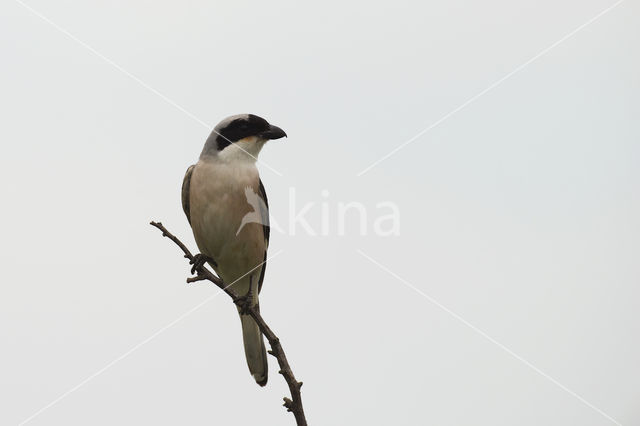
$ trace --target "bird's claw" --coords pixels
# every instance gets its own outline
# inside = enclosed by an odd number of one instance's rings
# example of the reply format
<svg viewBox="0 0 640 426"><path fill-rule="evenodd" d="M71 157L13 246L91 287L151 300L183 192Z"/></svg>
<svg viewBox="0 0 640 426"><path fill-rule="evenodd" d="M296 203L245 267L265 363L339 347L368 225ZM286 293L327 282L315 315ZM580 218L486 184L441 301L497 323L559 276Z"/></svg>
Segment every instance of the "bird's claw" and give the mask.
<svg viewBox="0 0 640 426"><path fill-rule="evenodd" d="M243 315L247 315L252 306L252 292L251 287L250 289L246 295L238 297L236 303L236 304L239 308L239 312Z"/></svg>
<svg viewBox="0 0 640 426"><path fill-rule="evenodd" d="M217 266L217 264L214 259L201 253L198 254L197 253L189 263L193 265L191 269L191 274L194 274L200 269L208 262L215 266Z"/></svg>
<svg viewBox="0 0 640 426"><path fill-rule="evenodd" d="M242 315L246 315L248 314L251 307L251 299L246 296L242 296L240 297L239 297L236 303L239 308L239 313Z"/></svg>

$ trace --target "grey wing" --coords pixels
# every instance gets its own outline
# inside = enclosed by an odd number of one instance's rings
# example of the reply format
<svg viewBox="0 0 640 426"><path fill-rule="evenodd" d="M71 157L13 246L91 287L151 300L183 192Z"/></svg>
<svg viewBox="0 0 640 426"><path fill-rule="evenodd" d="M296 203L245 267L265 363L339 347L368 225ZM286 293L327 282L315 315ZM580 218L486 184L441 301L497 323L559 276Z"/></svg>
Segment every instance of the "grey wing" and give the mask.
<svg viewBox="0 0 640 426"><path fill-rule="evenodd" d="M191 165L187 170L184 177L182 187L182 193L181 197L182 201L182 206L185 213L190 224L190 196L189 198L190 190L190 184L192 175L195 165Z"/></svg>
<svg viewBox="0 0 640 426"><path fill-rule="evenodd" d="M261 180L259 182L259 195L262 199L266 208L266 212L261 212L262 217L263 229L264 236L266 243L265 247L268 248L270 235L269 214L269 210L268 201L265 188ZM260 292L265 276L267 255L267 251L265 248L263 263L259 279L258 288L258 292Z"/></svg>

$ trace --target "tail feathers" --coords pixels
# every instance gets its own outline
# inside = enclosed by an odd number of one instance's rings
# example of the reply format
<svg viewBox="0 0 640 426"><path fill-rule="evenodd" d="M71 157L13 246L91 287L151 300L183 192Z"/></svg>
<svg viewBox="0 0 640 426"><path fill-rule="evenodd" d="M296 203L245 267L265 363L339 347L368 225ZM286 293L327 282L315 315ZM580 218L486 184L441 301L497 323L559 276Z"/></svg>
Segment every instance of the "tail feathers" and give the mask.
<svg viewBox="0 0 640 426"><path fill-rule="evenodd" d="M260 386L265 386L268 379L268 370L267 355L262 334L256 322L248 315L240 315L245 353L247 362L250 372L256 381Z"/></svg>

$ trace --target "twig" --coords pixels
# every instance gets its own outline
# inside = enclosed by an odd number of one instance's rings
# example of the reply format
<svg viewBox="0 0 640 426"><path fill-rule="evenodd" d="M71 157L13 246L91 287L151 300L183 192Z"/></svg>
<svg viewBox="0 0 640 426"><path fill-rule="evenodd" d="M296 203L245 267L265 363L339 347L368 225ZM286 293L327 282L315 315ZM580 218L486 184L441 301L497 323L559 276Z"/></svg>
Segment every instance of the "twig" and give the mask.
<svg viewBox="0 0 640 426"><path fill-rule="evenodd" d="M257 324L261 332L267 339L271 348L268 353L277 359L280 369L279 373L283 376L289 388L292 398L284 397L284 407L294 415L298 426L306 426L307 422L304 413L302 402L300 389L303 383L296 380L287 359L279 339L266 323L257 309L253 306L245 306L246 313L252 317ZM211 272L206 267L202 266L196 269L196 276L188 278L186 282L194 282L204 280L210 281L223 290L226 294L230 296L234 303L239 306L243 306L244 299L240 297L232 290L218 277ZM150 224L160 230L163 236L168 238L174 242L184 253L184 257L193 263L194 257L187 247L178 238L172 234L159 222L152 222Z"/></svg>

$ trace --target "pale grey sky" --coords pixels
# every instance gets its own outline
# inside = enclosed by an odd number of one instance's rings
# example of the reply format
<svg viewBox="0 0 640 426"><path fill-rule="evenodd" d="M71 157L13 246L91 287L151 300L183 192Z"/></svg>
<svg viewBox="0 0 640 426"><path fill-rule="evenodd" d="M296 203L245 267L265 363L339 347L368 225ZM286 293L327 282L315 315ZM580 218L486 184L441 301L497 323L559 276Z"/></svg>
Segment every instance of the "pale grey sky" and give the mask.
<svg viewBox="0 0 640 426"><path fill-rule="evenodd" d="M1 113L0 191L4 194L0 313L0 423L38 425L199 425L294 424L280 404L287 391L272 359L269 385L261 390L247 372L235 307L211 285L184 283L189 269L176 248L147 223L157 219L196 249L179 202L183 171L195 161L212 126L229 114L255 112L286 130L289 138L268 144L260 158L283 176L260 166L274 218L286 228L292 187L298 204L314 203L307 220L319 227L322 201L331 212L328 236L283 232L272 234L270 253L283 252L270 262L261 298L263 315L281 337L297 377L304 382L303 399L311 425L629 425L640 424L640 315L638 311L640 267L640 95L639 4L626 0L362 176L359 172L616 3L612 1L362 2L271 2L63 1L23 0L58 29L15 0L0 4ZM378 202L393 202L400 210L399 236L360 235L355 215L348 218L346 236L337 235L336 209L339 202L359 202L368 208L371 229ZM80 43L118 64L119 70Z"/></svg>

